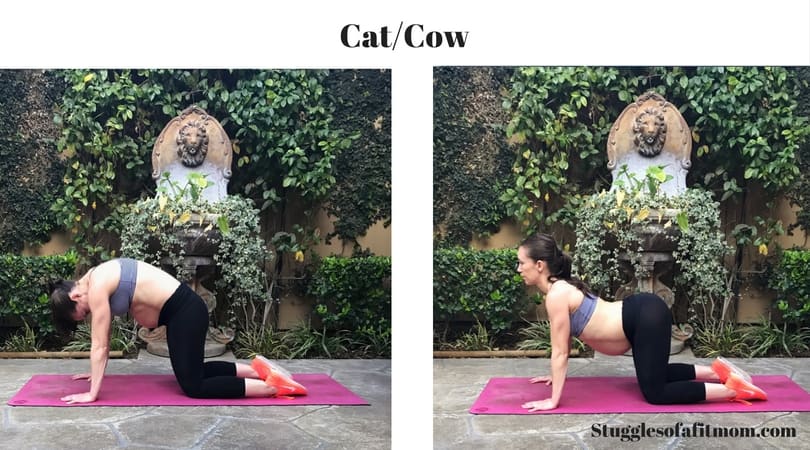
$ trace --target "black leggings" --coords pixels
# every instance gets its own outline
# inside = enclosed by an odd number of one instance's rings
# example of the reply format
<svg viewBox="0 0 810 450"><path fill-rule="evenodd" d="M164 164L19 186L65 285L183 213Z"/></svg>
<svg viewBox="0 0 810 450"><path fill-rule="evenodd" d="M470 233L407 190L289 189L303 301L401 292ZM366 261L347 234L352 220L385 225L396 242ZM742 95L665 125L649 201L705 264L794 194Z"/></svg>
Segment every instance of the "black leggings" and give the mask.
<svg viewBox="0 0 810 450"><path fill-rule="evenodd" d="M641 391L647 401L652 404L683 404L704 401L706 396L704 383L693 381L696 377L694 364L668 363L670 349L672 316L665 302L658 296L648 293L640 293L624 298L622 312L623 331L631 345L636 374Z"/></svg>
<svg viewBox="0 0 810 450"><path fill-rule="evenodd" d="M186 284L182 283L162 307L159 318L159 325L166 325L167 340L172 368L177 380L185 394L194 398L239 398L245 396L245 380L236 376L236 365L231 362L220 361L204 362L204 348L208 325L208 312L204 301Z"/></svg>

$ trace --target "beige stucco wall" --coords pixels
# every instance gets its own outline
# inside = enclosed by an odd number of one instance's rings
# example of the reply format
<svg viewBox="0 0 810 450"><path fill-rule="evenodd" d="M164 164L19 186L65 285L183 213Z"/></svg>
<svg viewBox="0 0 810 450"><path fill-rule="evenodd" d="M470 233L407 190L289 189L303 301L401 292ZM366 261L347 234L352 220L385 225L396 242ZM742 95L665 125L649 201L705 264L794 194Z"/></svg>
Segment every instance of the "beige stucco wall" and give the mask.
<svg viewBox="0 0 810 450"><path fill-rule="evenodd" d="M293 294L289 293L282 296L278 311L278 328L283 329L289 329L301 323L308 323L313 305L311 299ZM364 248L379 256L391 256L391 226L385 227L383 222L378 222L370 227L365 236L358 238L358 243ZM345 243L334 237L330 244L322 243L315 246L312 251L321 256L335 256L351 257L353 247L351 243ZM315 218L317 226L323 237L334 230L333 221L322 209Z"/></svg>
<svg viewBox="0 0 810 450"><path fill-rule="evenodd" d="M367 231L365 236L358 237L358 242L361 247L369 249L374 254L380 256L391 256L391 227L385 227L383 222L379 221L371 226ZM338 256L351 256L353 248L351 243L345 243L337 238L333 238L330 244L321 243L313 248L316 254L323 256L337 255ZM322 237L334 231L333 221L322 208L316 216L315 220Z"/></svg>
<svg viewBox="0 0 810 450"><path fill-rule="evenodd" d="M65 253L72 246L72 239L70 235L66 233L54 233L49 241L43 244L34 246L26 244L22 252L22 255L27 256L45 256Z"/></svg>

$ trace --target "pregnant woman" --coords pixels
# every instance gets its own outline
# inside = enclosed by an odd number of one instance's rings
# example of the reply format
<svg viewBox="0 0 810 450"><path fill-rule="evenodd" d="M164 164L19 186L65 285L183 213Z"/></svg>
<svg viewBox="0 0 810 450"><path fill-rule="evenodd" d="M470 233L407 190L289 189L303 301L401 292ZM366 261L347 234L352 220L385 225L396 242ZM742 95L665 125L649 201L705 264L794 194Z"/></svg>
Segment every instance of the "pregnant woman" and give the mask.
<svg viewBox="0 0 810 450"><path fill-rule="evenodd" d="M89 391L66 396L61 399L69 404L94 402L99 396L108 359L111 321L113 316L128 314L140 325L149 328L165 325L172 369L183 392L191 398L232 398L306 394L306 388L293 380L289 373L262 357L255 358L250 365L224 361L204 362L204 347L208 324L208 313L205 303L191 288L168 273L145 262L127 258L121 258L105 262L91 269L77 281L60 281L55 283L50 299L55 324L62 330L75 330L76 324L91 315L91 338L90 373L75 375L73 379L90 379Z"/></svg>

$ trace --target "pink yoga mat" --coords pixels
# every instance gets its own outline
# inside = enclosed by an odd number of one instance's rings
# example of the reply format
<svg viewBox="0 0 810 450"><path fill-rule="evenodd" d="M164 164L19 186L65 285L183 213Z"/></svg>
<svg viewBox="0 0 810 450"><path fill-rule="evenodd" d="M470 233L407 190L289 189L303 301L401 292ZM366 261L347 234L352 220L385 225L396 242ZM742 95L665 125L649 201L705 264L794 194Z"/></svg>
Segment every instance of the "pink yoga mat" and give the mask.
<svg viewBox="0 0 810 450"><path fill-rule="evenodd" d="M367 401L352 392L326 374L294 374L294 379L308 388L308 395L294 397L292 399L280 398L199 399L187 397L182 391L173 375L135 374L137 375L105 375L98 401L92 403L68 405L59 399L63 396L87 391L89 384L86 380L71 380L71 375L34 375L7 404L14 406L225 406L322 405L370 405Z"/></svg>
<svg viewBox="0 0 810 450"><path fill-rule="evenodd" d="M647 403L641 393L635 377L567 377L560 405L556 409L531 413L520 406L526 402L548 398L551 394L551 385L547 386L543 383L533 384L529 383L529 378L491 378L469 411L474 414L509 415L538 414L588 414L611 413L672 413L757 412L810 411L810 395L788 377L783 375L770 375L766 376L753 376L753 382L767 393L768 401L752 401L750 406L737 402L723 401L702 402L693 404L663 405L655 405Z"/></svg>

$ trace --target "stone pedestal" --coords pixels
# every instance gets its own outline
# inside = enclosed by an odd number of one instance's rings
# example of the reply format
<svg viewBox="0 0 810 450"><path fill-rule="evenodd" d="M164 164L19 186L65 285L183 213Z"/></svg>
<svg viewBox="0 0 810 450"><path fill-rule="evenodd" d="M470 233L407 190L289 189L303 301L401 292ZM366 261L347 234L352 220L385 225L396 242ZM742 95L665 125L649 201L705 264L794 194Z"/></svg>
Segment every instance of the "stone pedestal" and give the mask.
<svg viewBox="0 0 810 450"><path fill-rule="evenodd" d="M152 354L159 356L166 357L170 356L168 345L166 341L166 326L161 326L151 330L143 328L139 331L138 336L147 343L147 351ZM204 353L205 358L213 357L223 355L227 350L227 343L218 342L212 335L212 329L210 329L206 339Z"/></svg>
<svg viewBox="0 0 810 450"><path fill-rule="evenodd" d="M230 140L219 122L197 106L190 106L167 124L157 139L152 152L153 177L159 189L173 192L178 189L186 194L185 200L197 200L187 189L191 174L201 175L208 186L196 186L202 199L212 203L222 200L227 196L227 183L231 176L232 148ZM182 273L176 274L179 280L189 285L204 300L210 315L216 306L216 296L201 283L216 274L216 263L213 257L219 250L221 235L216 226L219 216L213 214L193 213L187 221L191 226L177 228L174 232L180 243L175 253L182 255ZM205 348L205 357L222 355L226 350L226 345L234 339L234 331L209 327ZM154 329L141 329L137 335L147 343L147 351L156 355L169 356L165 326ZM161 267L171 273L174 261L168 259L161 261ZM146 236L150 246L160 245L154 237ZM182 198L172 198L168 201L177 201Z"/></svg>
<svg viewBox="0 0 810 450"><path fill-rule="evenodd" d="M612 189L638 189L637 195L654 195L647 191L645 182L649 166L659 166L667 177L656 189L666 197L678 196L686 190L686 175L691 166L690 158L692 143L691 133L678 108L668 102L660 95L651 91L640 96L637 100L626 107L611 127L607 145L608 167L613 177ZM661 277L674 268L674 255L681 230L675 225L678 211L662 209L649 212L649 219L633 225L632 231L638 237L640 252L631 256L629 250L619 256L620 264L632 281L618 289L615 299L620 300L636 292L654 293L663 299L671 310L675 297L670 287L661 281ZM671 354L681 352L687 337L678 326L673 326ZM641 267L641 275L637 277L634 263Z"/></svg>
<svg viewBox="0 0 810 450"><path fill-rule="evenodd" d="M625 253L619 254L619 260L623 270L630 276L631 281L620 287L615 294L616 300L622 300L631 295L638 292L650 292L662 298L671 310L675 300L673 291L660 279L674 267L674 259L671 252L642 252L640 259L640 264L646 274L640 279L636 278L634 269L629 256ZM672 325L672 335L670 349L670 354L676 354L683 350L686 340L692 335L688 330L692 328L688 326L686 331L677 325Z"/></svg>

